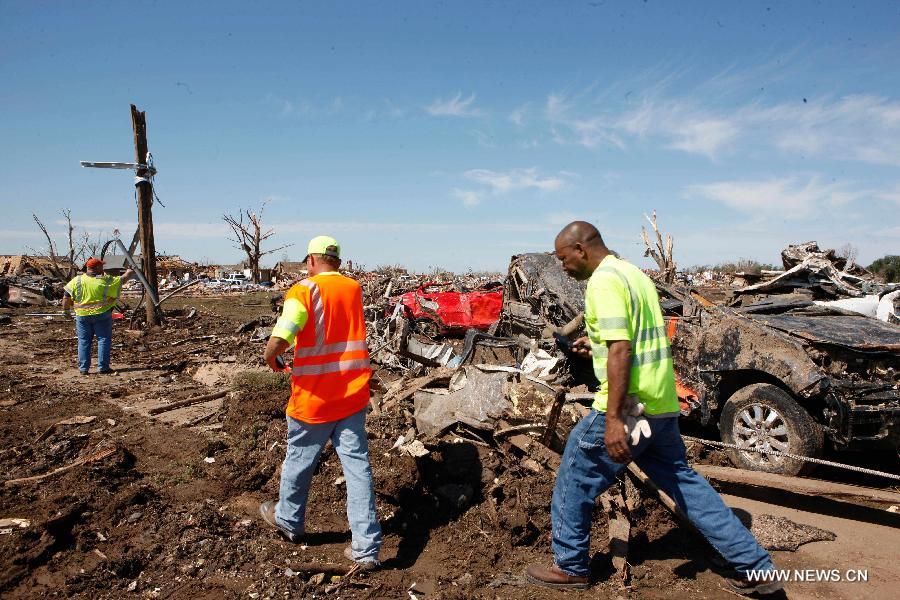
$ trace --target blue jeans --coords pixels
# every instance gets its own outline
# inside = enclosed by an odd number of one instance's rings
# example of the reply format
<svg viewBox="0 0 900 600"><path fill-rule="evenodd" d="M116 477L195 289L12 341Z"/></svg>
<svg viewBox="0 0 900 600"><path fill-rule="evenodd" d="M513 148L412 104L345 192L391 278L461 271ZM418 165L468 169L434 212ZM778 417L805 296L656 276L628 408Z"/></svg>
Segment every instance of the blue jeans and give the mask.
<svg viewBox="0 0 900 600"><path fill-rule="evenodd" d="M82 316L76 316L76 332L78 340L78 364L80 372L86 372L90 369L91 361L91 353L93 337L97 337L98 357L98 367L100 371L109 371L112 339L112 331L113 325L112 310L98 315Z"/></svg>
<svg viewBox="0 0 900 600"><path fill-rule="evenodd" d="M738 571L775 569L770 557L705 479L688 466L676 416L649 420L652 437L643 439L630 449L635 462L662 490L671 496L718 553ZM558 473L551 506L552 532L552 547L556 565L571 576L589 576L589 560L591 520L596 498L614 483L615 478L626 466L615 463L608 455L604 441L606 414L593 410L573 428L569 436Z"/></svg>
<svg viewBox="0 0 900 600"><path fill-rule="evenodd" d="M276 507L276 519L281 526L297 534L304 533L305 513L309 489L313 473L326 442L330 439L341 462L347 489L347 515L351 531L353 558L359 562L377 560L382 541L380 524L377 519L372 474L368 453L368 444L365 429L367 407L358 412L335 422L312 424L299 421L288 416L287 450L281 473L279 501Z"/></svg>

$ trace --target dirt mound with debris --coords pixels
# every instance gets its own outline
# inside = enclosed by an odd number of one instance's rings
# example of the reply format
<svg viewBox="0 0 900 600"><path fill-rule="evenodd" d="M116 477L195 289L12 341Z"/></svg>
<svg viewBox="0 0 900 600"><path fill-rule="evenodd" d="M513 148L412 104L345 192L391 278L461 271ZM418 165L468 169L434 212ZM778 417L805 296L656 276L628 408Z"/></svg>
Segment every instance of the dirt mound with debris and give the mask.
<svg viewBox="0 0 900 600"><path fill-rule="evenodd" d="M830 531L807 525L800 524L783 517L762 514L753 519L751 531L762 546L768 550L779 550L796 551L801 545L817 541L832 541L836 539L836 534Z"/></svg>

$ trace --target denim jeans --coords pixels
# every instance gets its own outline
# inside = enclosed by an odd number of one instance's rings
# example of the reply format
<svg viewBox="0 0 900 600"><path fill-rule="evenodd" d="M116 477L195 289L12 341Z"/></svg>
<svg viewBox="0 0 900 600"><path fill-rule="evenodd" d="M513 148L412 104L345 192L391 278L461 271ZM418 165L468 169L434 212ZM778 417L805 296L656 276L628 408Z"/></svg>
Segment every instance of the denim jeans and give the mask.
<svg viewBox="0 0 900 600"><path fill-rule="evenodd" d="M80 372L86 372L90 369L91 361L91 355L93 336L97 337L98 357L98 367L100 371L110 371L110 359L112 339L112 331L113 325L112 310L98 315L82 316L76 316L76 332L78 340L78 364Z"/></svg>
<svg viewBox="0 0 900 600"><path fill-rule="evenodd" d="M279 501L276 507L276 519L281 526L297 534L304 533L305 513L311 479L323 448L330 439L341 462L347 489L347 515L351 531L353 558L359 562L377 560L382 541L380 524L377 519L372 474L368 453L368 444L365 429L367 407L358 412L335 422L312 424L299 421L288 416L287 450L281 473Z"/></svg>
<svg viewBox="0 0 900 600"><path fill-rule="evenodd" d="M687 465L685 449L679 430L677 417L649 419L651 438L642 438L631 450L635 463L663 490L671 496L718 553L738 571L775 569L770 557L707 481ZM557 477L551 505L552 547L556 565L570 575L589 576L589 560L591 520L596 498L610 486L625 466L616 463L608 456L604 441L606 414L593 410L574 427L569 436Z"/></svg>

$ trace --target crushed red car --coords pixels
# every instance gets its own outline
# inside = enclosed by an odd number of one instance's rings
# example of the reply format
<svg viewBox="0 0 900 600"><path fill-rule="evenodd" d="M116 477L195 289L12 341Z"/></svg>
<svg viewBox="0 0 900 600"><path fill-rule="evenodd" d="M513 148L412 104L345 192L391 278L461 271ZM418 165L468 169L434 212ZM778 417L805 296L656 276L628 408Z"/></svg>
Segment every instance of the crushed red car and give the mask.
<svg viewBox="0 0 900 600"><path fill-rule="evenodd" d="M502 283L491 283L469 292L451 291L438 291L442 288L453 284L429 282L415 290L399 296L395 300L404 306L406 317L416 323L432 322L438 333L444 334L458 332L472 328L484 331L488 329L499 320L502 307L503 296Z"/></svg>

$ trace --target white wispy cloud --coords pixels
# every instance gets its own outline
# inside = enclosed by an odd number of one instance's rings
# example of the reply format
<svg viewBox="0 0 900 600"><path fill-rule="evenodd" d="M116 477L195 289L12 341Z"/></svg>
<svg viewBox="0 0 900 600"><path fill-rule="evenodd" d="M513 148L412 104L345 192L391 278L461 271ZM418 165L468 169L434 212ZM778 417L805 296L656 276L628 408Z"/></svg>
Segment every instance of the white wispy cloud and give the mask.
<svg viewBox="0 0 900 600"><path fill-rule="evenodd" d="M224 238L230 231L225 223L170 222L166 221L156 221L153 227L155 235L159 236L183 238ZM120 232L121 239L129 241L137 227L137 223L128 221L94 220L72 221L75 227L91 234L110 234L116 229ZM67 223L63 220L56 220L56 225L63 226Z"/></svg>
<svg viewBox="0 0 900 600"><path fill-rule="evenodd" d="M781 103L766 107L754 105L746 107L736 113L736 117L754 126L754 130L770 136L770 143L784 152L826 157L881 165L900 166L900 101L873 95L849 95L834 99L826 98L811 99L804 102Z"/></svg>
<svg viewBox="0 0 900 600"><path fill-rule="evenodd" d="M900 166L900 101L883 96L863 95L826 96L795 101L765 104L753 99L723 106L715 104L719 97L734 94L735 90L721 90L717 87L735 80L727 78L704 84L705 92L690 98L665 96L665 89L655 87L643 95L638 94L629 102L601 102L584 94L550 93L545 101L544 117L552 138L559 144L579 144L587 148L610 147L622 149L642 141L656 142L671 149L704 156L716 162L740 145L772 148L786 155L810 156L880 165Z"/></svg>
<svg viewBox="0 0 900 600"><path fill-rule="evenodd" d="M506 172L494 171L486 169L475 169L464 172L464 176L468 179L486 186L493 194L504 194L515 191L534 189L546 192L562 189L567 183L565 178L561 176L553 176L543 177L539 175L536 167L526 169L514 169Z"/></svg>
<svg viewBox="0 0 900 600"><path fill-rule="evenodd" d="M433 116L474 117L484 116L484 112L480 109L474 106L476 94L472 92L467 98L463 98L462 92L458 92L454 97L445 100L440 98L435 100L424 109Z"/></svg>
<svg viewBox="0 0 900 600"><path fill-rule="evenodd" d="M395 104L390 99L384 99L381 101L373 104L364 109L363 113L363 117L365 121L384 120L396 120L406 116L406 110Z"/></svg>
<svg viewBox="0 0 900 600"><path fill-rule="evenodd" d="M900 226L895 227L891 227L877 230L871 234L878 237L895 238L900 239Z"/></svg>
<svg viewBox="0 0 900 600"><path fill-rule="evenodd" d="M317 98L313 100L305 98L287 98L274 94L269 94L264 98L267 104L274 107L278 116L282 118L302 118L331 117L347 113L357 113L365 119L368 110L357 106L349 106L341 96L335 96L329 99L325 98Z"/></svg>
<svg viewBox="0 0 900 600"><path fill-rule="evenodd" d="M566 225L574 221L582 219L582 217L580 217L574 213L569 211L562 211L560 212L551 213L546 216L547 222L552 225L559 226Z"/></svg>
<svg viewBox="0 0 900 600"><path fill-rule="evenodd" d="M710 200L757 218L772 217L787 219L801 219L816 215L823 210L845 205L870 193L864 190L849 188L846 184L836 183L823 183L821 177L817 176L806 177L793 176L758 181L726 181L689 186L685 191L685 197Z"/></svg>
<svg viewBox="0 0 900 600"><path fill-rule="evenodd" d="M883 190L879 192L875 193L875 197L880 200L884 200L893 202L900 205L900 184L898 184L888 189Z"/></svg>
<svg viewBox="0 0 900 600"><path fill-rule="evenodd" d="M525 123L525 117L527 113L528 108L528 104L526 104L521 106L514 109L508 116L508 120L517 126L522 127Z"/></svg>
<svg viewBox="0 0 900 600"><path fill-rule="evenodd" d="M470 133L477 141L479 146L486 148L496 148L497 145L494 137L492 134L479 130L471 130Z"/></svg>
<svg viewBox="0 0 900 600"><path fill-rule="evenodd" d="M536 167L525 169L514 169L507 171L497 171L486 169L474 169L466 171L462 174L465 179L480 186L480 189L463 188L455 188L450 191L450 196L462 202L463 206L470 207L476 206L489 196L499 196L521 191L532 190L540 192L553 192L561 190L568 185L568 180L579 177L577 173L566 171L561 171L555 175L545 176L540 175Z"/></svg>
<svg viewBox="0 0 900 600"><path fill-rule="evenodd" d="M736 137L740 130L737 124L725 119L695 119L688 120L680 126L674 128L672 133L675 139L671 143L671 147L687 152L704 155L714 160L722 148Z"/></svg>
<svg viewBox="0 0 900 600"><path fill-rule="evenodd" d="M652 138L661 138L668 147L690 153L699 154L715 160L723 150L740 132L740 124L733 119L720 117L684 102L644 100L639 106L626 110L617 111L610 109L597 113L593 110L584 110L561 94L550 94L547 99L545 114L558 143L576 143L586 147L610 146L622 149L626 148L629 142Z"/></svg>
<svg viewBox="0 0 900 600"><path fill-rule="evenodd" d="M478 191L455 188L451 192L451 196L461 201L464 206L471 207L478 205L482 199L483 193Z"/></svg>

